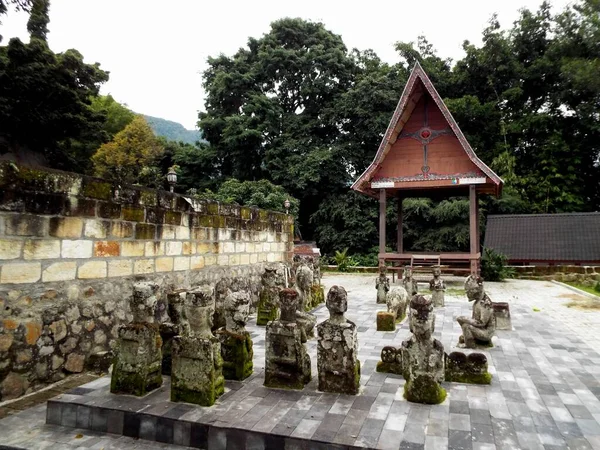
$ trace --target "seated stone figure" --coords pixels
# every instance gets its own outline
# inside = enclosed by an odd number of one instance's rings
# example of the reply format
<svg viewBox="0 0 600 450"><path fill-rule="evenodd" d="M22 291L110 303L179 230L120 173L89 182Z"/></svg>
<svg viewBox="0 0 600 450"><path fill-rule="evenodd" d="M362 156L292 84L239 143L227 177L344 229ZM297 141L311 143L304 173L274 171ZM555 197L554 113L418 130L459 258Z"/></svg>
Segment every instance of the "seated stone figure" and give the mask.
<svg viewBox="0 0 600 450"><path fill-rule="evenodd" d="M318 378L318 387L319 391L357 395L360 381L360 363L357 358L357 351L358 345L356 325L345 318L344 314L347 310L347 294L344 288L340 286L333 286L328 293L326 303L331 317L317 326L318 341L317 354Z"/></svg>
<svg viewBox="0 0 600 450"><path fill-rule="evenodd" d="M248 319L250 300L250 294L245 291L231 292L225 299L224 305L224 313L226 325L217 331L217 336L221 343L221 353L223 360L223 374L225 379L234 380L243 380L252 374L253 370L253 343L249 333L245 328Z"/></svg>
<svg viewBox="0 0 600 450"><path fill-rule="evenodd" d="M311 380L311 360L302 341L300 328L296 322L298 295L295 289L286 289L280 291L280 300L281 316L279 320L271 321L267 324L265 342L266 346L265 365L265 386L282 388L301 389Z"/></svg>
<svg viewBox="0 0 600 450"><path fill-rule="evenodd" d="M475 348L479 345L491 345L492 338L495 333L496 325L492 302L485 292L482 278L474 275L470 275L465 282L465 289L469 302L473 301L472 317L459 316L456 321L460 324L463 333L459 340L458 347Z"/></svg>
<svg viewBox="0 0 600 450"><path fill-rule="evenodd" d="M312 304L312 287L314 278L312 269L306 264L302 263L296 268L295 283L296 289L298 293L298 310L307 312Z"/></svg>
<svg viewBox="0 0 600 450"><path fill-rule="evenodd" d="M183 309L185 317L188 323L187 334L174 338L173 343L172 374L171 379L171 400L198 404L204 406L211 406L224 391L224 379L222 373L222 363L220 343L211 332L215 305L213 288L204 286L187 293Z"/></svg>
<svg viewBox="0 0 600 450"><path fill-rule="evenodd" d="M379 266L379 275L376 280L377 298L377 304L386 304L386 296L389 290L390 290L390 286L389 277L387 277L385 273L386 269L384 265Z"/></svg>
<svg viewBox="0 0 600 450"><path fill-rule="evenodd" d="M441 268L437 265L432 267L432 271L433 277L429 282L430 290L432 293L432 300L434 307L445 307L445 293L446 287L444 281L441 277Z"/></svg>
<svg viewBox="0 0 600 450"><path fill-rule="evenodd" d="M162 355L161 351L162 341L159 328L154 319L157 300L158 285L146 282L133 284L133 294L130 301L130 306L133 317L132 323L120 327L118 331L118 338L111 381L111 392L141 396L162 385Z"/></svg>
<svg viewBox="0 0 600 450"><path fill-rule="evenodd" d="M445 356L443 346L440 341L432 338L435 327L435 315L433 311L433 305L430 299L421 295L414 295L410 303L410 329L412 336L403 342L401 348L401 353L403 376L407 381L405 385L405 396L407 400L419 403L434 404L440 403L445 399L446 393L440 384L444 380L445 372L444 368Z"/></svg>
<svg viewBox="0 0 600 450"><path fill-rule="evenodd" d="M266 325L269 321L278 319L279 313L279 293L284 286L284 282L278 273L280 269L281 264L267 264L261 277L261 288L259 296L259 301L257 307L257 325Z"/></svg>
<svg viewBox="0 0 600 450"><path fill-rule="evenodd" d="M404 269L403 274L403 278L402 283L405 289L408 293L410 297L418 293L418 285L416 281L413 277L412 267L408 265Z"/></svg>

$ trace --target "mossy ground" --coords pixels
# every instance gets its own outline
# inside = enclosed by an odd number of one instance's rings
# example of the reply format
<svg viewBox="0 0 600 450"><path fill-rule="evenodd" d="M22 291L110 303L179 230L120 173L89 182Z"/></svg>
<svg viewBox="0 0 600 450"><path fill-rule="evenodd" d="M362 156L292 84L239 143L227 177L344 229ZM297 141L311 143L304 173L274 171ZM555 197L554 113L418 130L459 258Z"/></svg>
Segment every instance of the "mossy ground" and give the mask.
<svg viewBox="0 0 600 450"><path fill-rule="evenodd" d="M474 374L466 372L461 372L449 370L446 370L445 377L445 381L451 382L455 382L473 384L491 384L492 376L491 374L487 372L483 374Z"/></svg>
<svg viewBox="0 0 600 450"><path fill-rule="evenodd" d="M396 326L393 314L386 312L377 312L377 331L394 331Z"/></svg>
<svg viewBox="0 0 600 450"><path fill-rule="evenodd" d="M431 378L423 376L419 376L412 380L408 380L404 386L404 398L411 402L427 404L439 404L443 402L447 395L446 390L440 385L432 380Z"/></svg>

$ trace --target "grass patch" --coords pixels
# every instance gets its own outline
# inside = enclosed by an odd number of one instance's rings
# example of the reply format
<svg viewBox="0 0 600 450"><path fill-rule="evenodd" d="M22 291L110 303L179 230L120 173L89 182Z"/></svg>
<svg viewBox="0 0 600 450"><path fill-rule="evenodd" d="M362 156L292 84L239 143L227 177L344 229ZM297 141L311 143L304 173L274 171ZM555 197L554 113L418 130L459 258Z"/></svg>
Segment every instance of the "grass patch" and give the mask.
<svg viewBox="0 0 600 450"><path fill-rule="evenodd" d="M563 282L566 284L586 292L594 295L600 297L600 292L596 291L593 286L586 286L582 284L574 282Z"/></svg>
<svg viewBox="0 0 600 450"><path fill-rule="evenodd" d="M446 289L445 293L448 295L457 296L465 296L466 294L465 290L460 288L452 288L450 289Z"/></svg>
<svg viewBox="0 0 600 450"><path fill-rule="evenodd" d="M539 312L542 310L538 309L540 308L534 307L531 309L535 312Z"/></svg>

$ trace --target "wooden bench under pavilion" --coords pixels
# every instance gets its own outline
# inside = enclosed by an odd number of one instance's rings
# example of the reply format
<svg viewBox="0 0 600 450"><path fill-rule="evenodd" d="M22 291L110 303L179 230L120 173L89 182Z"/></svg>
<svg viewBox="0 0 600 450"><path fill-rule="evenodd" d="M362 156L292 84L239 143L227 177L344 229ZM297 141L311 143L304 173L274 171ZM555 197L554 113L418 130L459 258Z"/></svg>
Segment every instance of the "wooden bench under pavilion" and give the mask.
<svg viewBox="0 0 600 450"><path fill-rule="evenodd" d="M389 261L397 263L412 262L417 259L434 260L442 264L462 262L469 264L470 272L474 274L479 273L481 256L479 239L478 198L479 194L501 195L503 180L478 158L420 64L416 63L414 67L373 161L352 186L354 190L379 199L380 206L379 223L379 264ZM403 249L402 200L409 197L445 198L464 195L469 197L470 211L470 251L466 253L408 253ZM398 224L397 253L386 253L386 203L388 198L396 198L398 202Z"/></svg>

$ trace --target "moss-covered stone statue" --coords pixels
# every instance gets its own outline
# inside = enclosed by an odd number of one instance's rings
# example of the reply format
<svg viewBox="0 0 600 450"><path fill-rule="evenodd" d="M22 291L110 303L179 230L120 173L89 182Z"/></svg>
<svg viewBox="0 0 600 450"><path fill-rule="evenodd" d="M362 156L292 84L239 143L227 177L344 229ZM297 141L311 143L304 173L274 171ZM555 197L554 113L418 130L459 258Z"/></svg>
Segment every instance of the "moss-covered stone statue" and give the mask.
<svg viewBox="0 0 600 450"><path fill-rule="evenodd" d="M472 348L476 348L480 346L492 346L492 338L495 333L496 327L496 322L492 302L485 292L482 278L471 274L465 281L465 289L468 300L473 303L472 317L459 316L456 321L460 324L463 333L459 340L458 347Z"/></svg>
<svg viewBox="0 0 600 450"><path fill-rule="evenodd" d="M429 285L432 296L432 300L434 307L445 307L445 292L446 288L444 280L441 277L441 267L436 265L432 267L432 272L433 278L429 281Z"/></svg>
<svg viewBox="0 0 600 450"><path fill-rule="evenodd" d="M464 353L455 351L446 356L445 361L445 381L478 384L490 384L492 377L488 370L487 357L481 353L471 353L467 355Z"/></svg>
<svg viewBox="0 0 600 450"><path fill-rule="evenodd" d="M222 363L220 343L211 330L215 306L214 293L213 289L207 286L203 286L192 291L186 295L184 307L184 315L189 327L186 335L174 337L173 344L172 375L171 380L171 400L188 402L205 406L211 406L224 391L224 379L222 373Z"/></svg>
<svg viewBox="0 0 600 450"><path fill-rule="evenodd" d="M412 266L408 265L404 267L403 274L403 278L402 283L404 288L408 293L410 297L415 296L418 292L418 285L416 281L413 276Z"/></svg>
<svg viewBox="0 0 600 450"><path fill-rule="evenodd" d="M376 279L377 299L378 304L386 304L386 296L390 289L390 284L389 277L386 276L386 269L385 265L380 265L378 278Z"/></svg>
<svg viewBox="0 0 600 450"><path fill-rule="evenodd" d="M378 312L377 317L377 331L394 331L397 323L403 320L406 315L406 308L408 304L409 296L405 289L400 286L395 286L386 294L386 299L387 311L383 312Z"/></svg>
<svg viewBox="0 0 600 450"><path fill-rule="evenodd" d="M172 343L175 336L181 335L184 331L185 322L183 319L183 304L187 293L182 290L167 293L167 312L168 319L164 322L160 323L160 334L163 342L162 349L162 374L171 376L172 367Z"/></svg>
<svg viewBox="0 0 600 450"><path fill-rule="evenodd" d="M326 304L331 317L317 326L318 341L317 352L318 380L318 387L319 391L347 394L358 394L360 379L360 363L358 359L358 352L357 328L355 324L345 318L344 314L347 310L347 294L344 288L340 286L333 286L328 292Z"/></svg>
<svg viewBox="0 0 600 450"><path fill-rule="evenodd" d="M295 280L295 284L298 295L298 310L303 311L307 311L312 304L312 292L311 287L312 287L314 278L312 269L306 264L301 264L296 268Z"/></svg>
<svg viewBox="0 0 600 450"><path fill-rule="evenodd" d="M296 290L287 288L280 291L280 299L281 315L280 319L268 323L266 329L265 382L265 386L270 387L296 389L301 389L311 380L311 360L302 341L301 330L296 321L296 316L298 301L298 294Z"/></svg>
<svg viewBox="0 0 600 450"><path fill-rule="evenodd" d="M261 277L261 288L259 296L259 301L257 307L257 325L265 326L270 321L277 319L279 315L279 292L285 287L285 281L281 279L281 276L278 272L286 268L281 264L267 264Z"/></svg>
<svg viewBox="0 0 600 450"><path fill-rule="evenodd" d="M114 366L111 378L111 392L141 396L162 385L162 355L161 351L162 343L158 324L155 323L155 312L157 300L158 285L148 282L134 283L133 294L130 301L130 306L133 317L132 323L120 327L118 333L118 339L115 351Z"/></svg>
<svg viewBox="0 0 600 450"><path fill-rule="evenodd" d="M248 319L250 302L250 294L246 291L240 291L236 292L231 292L226 298L224 304L224 313L226 325L217 331L217 336L221 344L221 353L223 360L223 374L225 379L234 380L243 380L252 374L253 370L253 343L249 333L245 328Z"/></svg>

